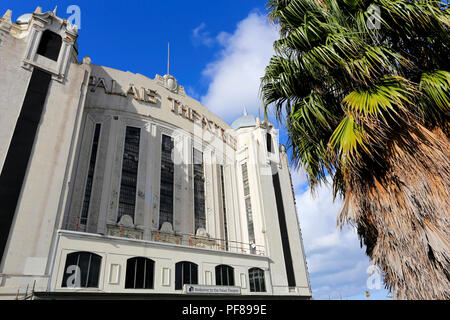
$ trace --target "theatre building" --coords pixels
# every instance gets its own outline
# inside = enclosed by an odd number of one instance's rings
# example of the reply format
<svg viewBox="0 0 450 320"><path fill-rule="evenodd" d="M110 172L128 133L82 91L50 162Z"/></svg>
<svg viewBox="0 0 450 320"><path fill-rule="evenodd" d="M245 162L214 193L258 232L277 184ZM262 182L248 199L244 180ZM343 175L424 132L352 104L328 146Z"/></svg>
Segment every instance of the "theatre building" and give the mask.
<svg viewBox="0 0 450 320"><path fill-rule="evenodd" d="M278 134L272 123L244 113L230 125L186 94L183 87L169 74L152 79L142 75L93 64L88 56L79 60L77 45L78 30L52 12L44 12L38 7L34 13L22 15L13 23L9 9L0 19L0 299L139 298L230 297L234 299L262 297L310 299L311 292L286 151L278 142Z"/></svg>

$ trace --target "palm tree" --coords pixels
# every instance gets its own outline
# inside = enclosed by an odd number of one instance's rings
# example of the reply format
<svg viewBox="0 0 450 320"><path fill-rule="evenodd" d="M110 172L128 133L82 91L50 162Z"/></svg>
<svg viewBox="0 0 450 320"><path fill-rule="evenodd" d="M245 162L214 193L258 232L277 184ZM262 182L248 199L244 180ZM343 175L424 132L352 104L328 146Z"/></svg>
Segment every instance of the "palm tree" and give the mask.
<svg viewBox="0 0 450 320"><path fill-rule="evenodd" d="M450 45L448 8L442 1L420 0L269 0L270 19L279 27L280 37L274 44L275 52L262 79L261 90L265 108L272 108L279 119L285 122L294 165L305 168L312 189L332 178L334 197L341 197L345 200L338 216L339 227L349 223L356 226L359 237L366 247L366 254L383 270L385 285L396 299L450 299L450 181L449 154L450 74L449 69Z"/></svg>

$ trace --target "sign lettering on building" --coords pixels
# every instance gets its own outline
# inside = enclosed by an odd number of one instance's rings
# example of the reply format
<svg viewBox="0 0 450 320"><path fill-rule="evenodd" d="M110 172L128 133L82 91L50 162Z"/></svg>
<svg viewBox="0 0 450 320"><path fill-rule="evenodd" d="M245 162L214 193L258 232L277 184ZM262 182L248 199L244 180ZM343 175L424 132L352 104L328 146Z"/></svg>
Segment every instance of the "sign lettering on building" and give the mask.
<svg viewBox="0 0 450 320"><path fill-rule="evenodd" d="M103 89L105 94L112 95L116 95L126 97L131 94L134 100L156 105L157 101L158 91L142 87L138 88L133 84L129 84L124 91L114 79L108 80L108 81L101 77L91 76L89 84L91 88L90 91L95 93L97 89ZM183 105L181 102L169 96L168 99L171 103L171 111L175 114L183 117L193 123L200 125L202 129L214 134L230 145L235 149L236 147L236 142L234 137L226 133L226 130L216 123L187 105Z"/></svg>
<svg viewBox="0 0 450 320"><path fill-rule="evenodd" d="M144 102L152 104L156 104L156 99L157 91L150 89L144 88L142 87L138 89L134 84L131 84L124 90L118 85L116 81L112 79L108 82L103 78L98 78L94 76L91 76L89 85L91 86L91 92L95 92L97 88L102 88L106 94L124 96L122 97L126 97L131 94L135 100Z"/></svg>
<svg viewBox="0 0 450 320"><path fill-rule="evenodd" d="M206 116L199 113L191 107L184 105L179 101L169 96L168 99L171 103L171 111L175 114L183 117L188 120L201 126L205 130L218 136L226 143L228 143L235 148L236 143L235 139L231 135L226 133L226 130L219 125L213 121L208 119Z"/></svg>
<svg viewBox="0 0 450 320"><path fill-rule="evenodd" d="M184 287L184 293L187 294L194 294L199 295L197 294L214 295L241 295L241 288L236 286L217 286L199 285L195 285L185 284Z"/></svg>

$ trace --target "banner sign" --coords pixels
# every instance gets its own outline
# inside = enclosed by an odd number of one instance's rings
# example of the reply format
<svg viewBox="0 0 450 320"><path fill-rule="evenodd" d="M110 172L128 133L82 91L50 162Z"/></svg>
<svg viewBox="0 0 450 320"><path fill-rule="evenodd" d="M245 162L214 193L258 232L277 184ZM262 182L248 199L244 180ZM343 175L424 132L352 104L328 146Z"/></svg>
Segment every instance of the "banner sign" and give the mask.
<svg viewBox="0 0 450 320"><path fill-rule="evenodd" d="M217 295L241 295L241 289L240 287L232 286L213 286L199 285L195 285L185 284L184 287L184 293L187 294L194 294Z"/></svg>

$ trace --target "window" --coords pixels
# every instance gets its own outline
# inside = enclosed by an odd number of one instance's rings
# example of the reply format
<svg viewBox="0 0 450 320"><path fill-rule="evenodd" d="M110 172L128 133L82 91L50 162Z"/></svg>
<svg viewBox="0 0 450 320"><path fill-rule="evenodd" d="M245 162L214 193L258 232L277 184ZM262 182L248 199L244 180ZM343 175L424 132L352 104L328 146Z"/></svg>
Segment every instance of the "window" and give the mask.
<svg viewBox="0 0 450 320"><path fill-rule="evenodd" d="M92 146L87 179L86 183L85 192L82 209L81 215L80 224L87 225L88 214L93 183L94 172L96 163L97 153L101 128L101 124L96 124Z"/></svg>
<svg viewBox="0 0 450 320"><path fill-rule="evenodd" d="M3 257L14 216L26 174L27 169L41 118L52 76L48 73L35 68L33 69L28 86L9 146L1 171L0 178L0 201L1 205L0 222L0 262Z"/></svg>
<svg viewBox="0 0 450 320"><path fill-rule="evenodd" d="M264 270L257 268L253 268L249 269L249 274L250 292L266 292L265 283Z"/></svg>
<svg viewBox="0 0 450 320"><path fill-rule="evenodd" d="M288 233L283 201L280 182L279 176L278 172L272 175L273 183L275 194L277 209L279 224L280 228L280 232L282 243L283 254L284 258L287 277L289 287L295 287L296 283L293 264Z"/></svg>
<svg viewBox="0 0 450 320"><path fill-rule="evenodd" d="M98 255L93 253L87 252L75 252L67 255L62 284L62 287L83 288L98 288L100 271L102 257Z"/></svg>
<svg viewBox="0 0 450 320"><path fill-rule="evenodd" d="M42 35L40 43L37 52L37 54L41 55L55 61L57 61L60 51L62 43L62 37L57 34L48 30L45 30Z"/></svg>
<svg viewBox="0 0 450 320"><path fill-rule="evenodd" d="M119 203L118 222L123 215L128 215L134 218L136 197L137 182L137 178L139 158L140 128L128 127L126 129L125 145L123 157L122 172L121 185Z"/></svg>
<svg viewBox="0 0 450 320"><path fill-rule="evenodd" d="M173 202L174 180L174 164L172 160L172 152L174 148L174 143L172 138L166 135L162 135L161 167L161 173L160 196L160 206L159 227L160 229L164 222L170 222L173 226Z"/></svg>
<svg viewBox="0 0 450 320"><path fill-rule="evenodd" d="M234 270L235 269L230 266L226 265L220 265L215 267L216 281L216 285L229 286L234 286Z"/></svg>
<svg viewBox="0 0 450 320"><path fill-rule="evenodd" d="M243 182L244 194L245 206L247 218L248 226L248 230L249 240L250 244L254 244L255 242L255 238L253 220L251 202L249 184L248 172L247 163L243 163L242 168ZM250 245L250 251L252 253L256 253L256 247Z"/></svg>
<svg viewBox="0 0 450 320"><path fill-rule="evenodd" d="M184 284L198 284L198 268L197 264L190 262L183 261L176 264L175 269L175 290L182 290Z"/></svg>
<svg viewBox="0 0 450 320"><path fill-rule="evenodd" d="M153 289L154 269L154 262L153 260L141 257L135 257L127 260L126 278L125 285L125 289Z"/></svg>
<svg viewBox="0 0 450 320"><path fill-rule="evenodd" d="M222 200L223 221L224 231L225 251L226 249L228 252L228 229L227 225L226 208L225 190L224 181L224 169L222 164L220 167L221 184Z"/></svg>
<svg viewBox="0 0 450 320"><path fill-rule="evenodd" d="M194 167L193 171L194 177L194 203L195 225L195 232L200 228L206 228L205 202L205 181L204 176L203 157L203 153L194 148L193 151L193 161Z"/></svg>
<svg viewBox="0 0 450 320"><path fill-rule="evenodd" d="M272 147L272 138L271 134L267 132L266 135L267 150L270 154L271 153L273 152Z"/></svg>

